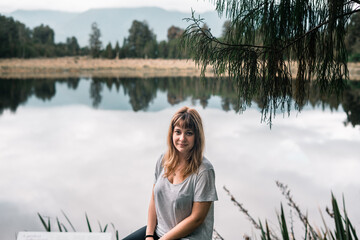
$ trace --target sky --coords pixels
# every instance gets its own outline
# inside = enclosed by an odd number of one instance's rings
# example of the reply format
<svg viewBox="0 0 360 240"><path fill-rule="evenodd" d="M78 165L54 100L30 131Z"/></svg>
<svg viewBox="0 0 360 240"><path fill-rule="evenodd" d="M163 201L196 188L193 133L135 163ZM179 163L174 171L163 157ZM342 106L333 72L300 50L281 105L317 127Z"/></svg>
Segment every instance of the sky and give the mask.
<svg viewBox="0 0 360 240"><path fill-rule="evenodd" d="M94 0L61 0L63 1L55 0L1 0L0 5L0 12L4 13L8 13L17 10L37 10L41 9L52 10L66 11L73 12L81 12L96 8L128 7L160 7L167 10L175 10L185 12L190 12L191 8L198 12L203 12L208 11L216 9L215 8L211 0L155 0L151 1L147 0L108 0L104 1Z"/></svg>

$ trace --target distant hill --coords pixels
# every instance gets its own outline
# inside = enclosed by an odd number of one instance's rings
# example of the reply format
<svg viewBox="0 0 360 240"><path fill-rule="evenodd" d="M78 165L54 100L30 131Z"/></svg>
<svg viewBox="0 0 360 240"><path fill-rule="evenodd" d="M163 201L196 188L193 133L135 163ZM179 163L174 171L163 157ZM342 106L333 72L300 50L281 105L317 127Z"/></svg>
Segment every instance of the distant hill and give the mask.
<svg viewBox="0 0 360 240"><path fill-rule="evenodd" d="M85 12L77 13L46 10L18 10L4 15L13 17L14 19L24 23L28 27L32 28L41 24L48 25L55 31L55 42L65 42L66 37L75 36L81 46L87 46L92 23L97 22L102 34L101 40L104 48L110 41L114 47L117 40L121 46L123 39L128 36L128 31L133 20L141 21L146 20L149 26L155 33L158 41L167 40L167 29L173 25L178 27L185 28L190 24L183 19L192 16L186 13L174 11L168 11L160 8L152 7L143 7L139 8L120 8L98 9L92 9ZM205 18L205 21L215 36L221 36L222 28L225 19L220 19L215 11L200 14L200 18Z"/></svg>

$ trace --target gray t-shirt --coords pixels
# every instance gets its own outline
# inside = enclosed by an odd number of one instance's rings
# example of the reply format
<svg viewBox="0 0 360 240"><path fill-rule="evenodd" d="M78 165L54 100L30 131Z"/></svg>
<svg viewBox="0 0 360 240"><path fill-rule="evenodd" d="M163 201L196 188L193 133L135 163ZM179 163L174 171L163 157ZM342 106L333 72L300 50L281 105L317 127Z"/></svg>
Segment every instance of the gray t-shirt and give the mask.
<svg viewBox="0 0 360 240"><path fill-rule="evenodd" d="M212 202L218 200L215 184L215 173L212 164L204 157L198 172L187 177L182 183L176 184L171 184L167 178L163 177L164 171L162 164L163 154L157 162L155 172L155 179L154 196L157 219L156 234L162 236L191 214L193 202ZM192 233L181 240L211 240L212 238L214 218L214 204L212 203L208 213L203 223Z"/></svg>

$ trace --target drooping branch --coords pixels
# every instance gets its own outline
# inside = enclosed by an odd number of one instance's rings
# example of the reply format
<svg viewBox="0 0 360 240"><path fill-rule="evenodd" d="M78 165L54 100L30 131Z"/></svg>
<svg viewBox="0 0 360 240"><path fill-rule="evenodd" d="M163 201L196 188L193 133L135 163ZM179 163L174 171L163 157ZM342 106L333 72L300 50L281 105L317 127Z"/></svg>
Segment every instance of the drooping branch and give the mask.
<svg viewBox="0 0 360 240"><path fill-rule="evenodd" d="M282 51L286 49L300 40L304 38L313 32L317 30L323 26L329 23L330 21L330 19L329 19L324 22L321 23L315 27L306 32L302 35L298 37L294 40L290 42L286 45L279 50ZM360 12L360 9L356 9L350 12L346 13L345 13L336 17L336 19L343 17L348 16L357 12Z"/></svg>
<svg viewBox="0 0 360 240"><path fill-rule="evenodd" d="M300 110L306 103L306 98L308 89L307 85L314 81L320 88L322 95L334 93L339 97L346 85L345 80L349 78L347 67L347 55L344 38L348 16L360 11L357 5L355 9L352 5L360 0L349 2L351 0L330 0L329 4L325 4L325 1L267 0L219 0L215 1L220 16L226 10L226 15L230 20L229 27L222 37L214 37L210 29L201 26L205 19L195 18L193 11L192 17L185 20L194 22L184 30L182 40L183 46L190 50L192 57L201 68L201 77L205 76L206 68L211 65L216 76L226 76L234 80L235 90L239 97L239 109L242 111L251 105L252 99L257 99L261 105L262 121L266 121L270 124L278 109L289 114L292 106L292 97L295 101L295 109ZM293 78L291 64L297 62L297 76Z"/></svg>
<svg viewBox="0 0 360 240"><path fill-rule="evenodd" d="M189 21L193 21L195 25L204 35L207 38L211 41L223 46L235 48L243 48L268 49L273 50L278 52L282 52L286 49L293 45L300 40L304 38L312 33L330 22L330 19L327 20L319 24L303 34L292 41L291 41L284 46L280 48L275 48L271 46L258 45L252 44L231 44L220 40L212 34L210 30L204 29L199 25L199 22L203 22L204 19L195 19L194 14L195 13L193 10L192 14L192 18L184 18L184 20ZM355 10L336 16L335 19L337 19L351 15L357 12L360 12L360 9L353 9ZM360 0L352 0L352 1L360 4ZM264 4L261 4L258 8L254 9L257 10ZM250 16L251 14L250 13L245 16Z"/></svg>
<svg viewBox="0 0 360 240"><path fill-rule="evenodd" d="M187 21L187 22L191 21L195 22L186 29L189 30L193 29L193 28L195 24L196 29L200 31L207 39L223 46L235 48L248 48L271 49L271 47L267 46L254 45L250 44L232 44L221 41L216 37L214 36L213 35L210 30L204 29L201 27L199 23L203 23L203 20L205 19L196 19L194 16L195 11L192 12L192 17L190 18L186 18L182 19Z"/></svg>

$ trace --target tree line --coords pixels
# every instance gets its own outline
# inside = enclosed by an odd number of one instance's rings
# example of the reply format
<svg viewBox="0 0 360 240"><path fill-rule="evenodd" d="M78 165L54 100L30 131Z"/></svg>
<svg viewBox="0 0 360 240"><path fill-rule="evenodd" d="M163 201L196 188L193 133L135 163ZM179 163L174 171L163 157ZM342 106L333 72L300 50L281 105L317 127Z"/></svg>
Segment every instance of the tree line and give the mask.
<svg viewBox="0 0 360 240"><path fill-rule="evenodd" d="M150 28L146 21L142 21L134 20L130 28L128 37L124 38L121 48L118 40L114 47L110 42L104 46L101 40L101 31L96 22L91 25L89 37L89 45L84 47L80 47L77 40L74 36L66 38L66 42L54 43L55 31L48 26L42 24L32 29L28 28L22 23L13 19L14 18L0 15L0 58L9 58L13 57L22 58L47 57L78 56L85 56L89 55L95 58L105 58L109 59L122 58L169 58L174 59L191 58L190 54L180 47L180 42L184 29L172 25L168 30L167 35L167 41L163 40L158 43L156 36ZM360 61L360 13L356 13L352 15L347 28L346 41L345 41L349 56L348 57L349 61ZM226 21L223 26L223 32L220 39L224 39L228 37L230 25L230 21ZM208 29L205 23L202 29Z"/></svg>
<svg viewBox="0 0 360 240"><path fill-rule="evenodd" d="M101 38L101 31L96 22L92 23L89 41L90 55L95 58L101 57L110 59L119 58L173 58L178 59L191 57L184 50L180 48L180 37L185 30L175 26L170 27L167 32L167 41L164 40L159 42L157 41L156 36L150 28L146 21L142 21L134 20L130 28L128 37L124 38L121 48L118 41L117 41L114 48L110 42L103 48Z"/></svg>
<svg viewBox="0 0 360 240"><path fill-rule="evenodd" d="M91 25L89 37L89 45L84 47L80 47L75 36L68 37L65 42L55 43L55 33L53 29L46 25L42 24L32 29L28 28L25 24L15 20L11 17L0 15L0 58L10 58L14 57L19 58L52 57L75 56L84 56L88 55L94 58L105 58L109 59L122 58L189 58L188 54L181 50L179 46L180 37L184 30L175 26L171 26L168 30L167 39L159 42L156 40L156 36L150 28L146 21L140 21L134 20L130 28L128 37L124 38L122 47L117 40L114 48L110 42L104 47L101 40L101 31L96 22Z"/></svg>
<svg viewBox="0 0 360 240"><path fill-rule="evenodd" d="M32 29L28 28L22 23L13 19L13 18L0 15L0 58L9 58L13 57L20 58L47 57L55 57L68 56L85 55L89 54L87 48L80 48L78 43L76 37L69 37L66 39L66 43L62 43L54 44L54 38L55 34L53 29L42 24Z"/></svg>

